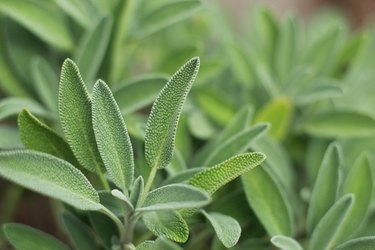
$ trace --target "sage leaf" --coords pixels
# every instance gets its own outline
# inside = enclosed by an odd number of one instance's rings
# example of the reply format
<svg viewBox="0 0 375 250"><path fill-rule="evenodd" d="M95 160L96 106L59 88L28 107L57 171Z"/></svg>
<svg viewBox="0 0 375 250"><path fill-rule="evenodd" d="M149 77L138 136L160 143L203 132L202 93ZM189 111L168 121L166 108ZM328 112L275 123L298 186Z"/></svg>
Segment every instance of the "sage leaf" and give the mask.
<svg viewBox="0 0 375 250"><path fill-rule="evenodd" d="M369 236L367 237L363 237L354 239L347 241L342 244L333 249L336 250L369 250L373 248L375 243L375 237L373 236Z"/></svg>
<svg viewBox="0 0 375 250"><path fill-rule="evenodd" d="M146 213L142 216L143 221L148 229L157 236L160 237L162 236L175 242L183 243L187 241L189 235L189 231L187 223L185 221L179 213L175 211L158 211L154 212L150 212Z"/></svg>
<svg viewBox="0 0 375 250"><path fill-rule="evenodd" d="M7 179L27 188L50 197L58 199L72 206L82 210L98 210L102 208L99 202L99 197L97 193L83 174L69 163L60 159L50 155L29 150L20 150L9 152L0 152L0 175Z"/></svg>
<svg viewBox="0 0 375 250"><path fill-rule="evenodd" d="M0 149L10 149L23 148L22 142L21 141L19 137L19 133L18 129L12 126L2 125L0 127Z"/></svg>
<svg viewBox="0 0 375 250"><path fill-rule="evenodd" d="M130 201L128 197L123 194L120 190L115 189L111 191L111 194L122 202L124 209L126 214L130 213L134 210L134 206L133 205Z"/></svg>
<svg viewBox="0 0 375 250"><path fill-rule="evenodd" d="M49 119L53 119L54 115L48 111L38 103L31 99L25 98L9 97L1 100L0 105L0 120L13 116L17 115L21 110L26 108L28 109L33 113L41 117L43 117Z"/></svg>
<svg viewBox="0 0 375 250"><path fill-rule="evenodd" d="M254 168L259 165L265 160L266 156L261 153L255 152L253 153L247 153L238 155L231 158L223 162L212 167L206 169L200 172L195 175L189 180L189 184L196 187L202 188L210 194L212 194L218 190L222 186L246 172Z"/></svg>
<svg viewBox="0 0 375 250"><path fill-rule="evenodd" d="M92 239L96 239L95 238L92 232L88 226L86 225L75 216L73 214L69 213L65 212L67 213L63 213L61 217L62 223L65 229L65 231L74 247L77 250L92 250L99 249L97 243Z"/></svg>
<svg viewBox="0 0 375 250"><path fill-rule="evenodd" d="M95 230L96 233L99 237L103 246L104 246L106 250L111 250L112 242L112 238L114 235L118 235L118 231L114 222L107 216L102 213L93 211L88 213L90 221L92 226Z"/></svg>
<svg viewBox="0 0 375 250"><path fill-rule="evenodd" d="M59 104L59 114L64 133L73 152L82 166L89 170L99 174L104 167L98 150L92 125L91 101L89 97L85 86L78 69L74 62L70 59L66 59L63 64L61 74L59 90L59 96L58 100Z"/></svg>
<svg viewBox="0 0 375 250"><path fill-rule="evenodd" d="M342 162L341 157L341 149L338 144L332 142L327 149L318 172L318 175L315 182L309 206L307 218L307 228L308 232L312 232L315 227L324 215L335 202L338 194L339 180L339 170L341 166Z"/></svg>
<svg viewBox="0 0 375 250"><path fill-rule="evenodd" d="M96 140L100 154L111 180L126 193L133 181L134 171L134 159L132 146L125 123L109 87L104 82L100 80L94 86L92 101L92 122Z"/></svg>
<svg viewBox="0 0 375 250"><path fill-rule="evenodd" d="M147 162L150 167L159 169L167 166L171 162L175 141L176 129L184 102L198 72L200 62L198 58L193 58L178 70L167 83L154 103L147 123L145 139L145 153Z"/></svg>
<svg viewBox="0 0 375 250"><path fill-rule="evenodd" d="M144 180L142 176L139 176L134 182L130 195L130 200L134 207L138 207L139 200L142 195L142 194L144 190Z"/></svg>
<svg viewBox="0 0 375 250"><path fill-rule="evenodd" d="M20 137L23 143L27 149L35 150L41 152L47 153L56 156L69 162L75 166L79 165L74 155L66 141L58 135L50 128L39 120L34 116L27 110L23 110L19 113L18 120L18 124Z"/></svg>
<svg viewBox="0 0 375 250"><path fill-rule="evenodd" d="M182 248L178 245L177 244L166 239L162 237L158 237L155 241L145 241L137 246L136 249L137 250L182 250Z"/></svg>
<svg viewBox="0 0 375 250"><path fill-rule="evenodd" d="M269 172L265 168L259 167L250 172L243 174L241 178L244 191L249 204L264 227L267 232L270 236L279 235L283 235L288 236L293 234L293 217L291 209L286 199L287 198L284 190Z"/></svg>
<svg viewBox="0 0 375 250"><path fill-rule="evenodd" d="M123 216L125 211L124 212L124 207L122 204L121 200L114 198L114 197L111 192L103 190L99 191L98 192L100 199L100 203L111 212L115 215L119 217Z"/></svg>
<svg viewBox="0 0 375 250"><path fill-rule="evenodd" d="M4 224L3 228L5 236L15 249L20 250L68 250L69 248L61 242L55 238L41 231L25 225L14 223L8 223Z"/></svg>
<svg viewBox="0 0 375 250"><path fill-rule="evenodd" d="M218 213L212 212L213 213L208 213L203 210L201 210L202 214L206 217L213 227L218 238L223 244L226 248L228 248L232 247L237 244L241 234L241 228L238 222L233 218L229 216Z"/></svg>
<svg viewBox="0 0 375 250"><path fill-rule="evenodd" d="M327 212L323 217L315 228L311 236L309 245L309 249L314 250L323 250L332 249L337 243L337 237L340 233L343 228L344 223L353 205L355 200L353 194L347 194L339 199Z"/></svg>
<svg viewBox="0 0 375 250"><path fill-rule="evenodd" d="M187 169L167 179L163 182L163 185L166 185L176 183L180 183L189 182L187 181L193 177L193 176L202 171L206 168L203 167L196 167L198 168L193 168Z"/></svg>
<svg viewBox="0 0 375 250"><path fill-rule="evenodd" d="M304 105L311 104L317 101L322 100L326 100L330 98L340 97L343 93L343 89L339 86L338 86L333 83L323 83L314 81L309 87L305 88L296 96L294 100L297 105Z"/></svg>
<svg viewBox="0 0 375 250"><path fill-rule="evenodd" d="M280 235L275 235L277 236L273 236L271 239L272 244L282 250L303 250L299 243L292 238L286 236Z"/></svg>
<svg viewBox="0 0 375 250"><path fill-rule="evenodd" d="M98 13L93 2L89 0L55 0L55 1L64 12L68 15L69 15L78 23L83 27L88 28L92 25L93 17L97 17L99 13Z"/></svg>
<svg viewBox="0 0 375 250"><path fill-rule="evenodd" d="M184 184L172 184L165 186L152 190L146 197L142 207L138 208L137 211L145 211L172 210L188 208L197 208L202 207L208 204L211 200L207 193L201 189L196 187Z"/></svg>

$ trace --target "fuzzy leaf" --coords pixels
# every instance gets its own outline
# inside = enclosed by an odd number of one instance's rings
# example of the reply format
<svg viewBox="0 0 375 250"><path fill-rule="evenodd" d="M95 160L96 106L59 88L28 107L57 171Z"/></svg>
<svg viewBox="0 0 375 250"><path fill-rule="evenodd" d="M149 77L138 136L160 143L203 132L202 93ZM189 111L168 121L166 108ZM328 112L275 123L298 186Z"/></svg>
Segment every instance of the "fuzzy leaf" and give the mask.
<svg viewBox="0 0 375 250"><path fill-rule="evenodd" d="M100 154L109 175L115 184L124 191L128 190L133 181L134 171L134 160L133 151L131 143L124 120L109 88L105 83L100 80L94 86L92 101L92 122L96 140Z"/></svg>
<svg viewBox="0 0 375 250"><path fill-rule="evenodd" d="M124 215L124 208L122 205L122 204L121 200L114 198L114 197L111 192L102 190L98 192L100 199L100 203L110 211L114 214L119 217Z"/></svg>
<svg viewBox="0 0 375 250"><path fill-rule="evenodd" d="M182 183L186 182L193 177L193 176L202 171L206 168L203 167L198 167L194 168L190 168L183 171L167 179L163 182L163 185L178 183Z"/></svg>
<svg viewBox="0 0 375 250"><path fill-rule="evenodd" d="M4 233L7 239L12 245L16 250L52 250L50 249L57 250L68 250L69 248L61 242L55 238L41 231L25 225L13 223L8 223L3 226Z"/></svg>
<svg viewBox="0 0 375 250"><path fill-rule="evenodd" d="M336 250L372 250L375 244L375 238L374 236L370 236L368 237L363 237L354 239L347 241L342 244L333 249Z"/></svg>
<svg viewBox="0 0 375 250"><path fill-rule="evenodd" d="M211 200L207 193L200 189L193 186L182 184L173 184L165 186L153 190L147 195L143 204L141 208L138 208L137 211L149 211L168 210L172 210L188 208L195 208L202 207L208 204Z"/></svg>
<svg viewBox="0 0 375 250"><path fill-rule="evenodd" d="M64 133L73 152L82 166L91 171L99 173L104 167L97 146L93 129L92 124L91 101L89 97L85 86L78 69L74 62L68 58L64 63L62 67L59 90L59 113Z"/></svg>
<svg viewBox="0 0 375 250"><path fill-rule="evenodd" d="M215 192L221 187L242 174L254 168L259 165L265 160L266 156L261 153L256 152L252 153L247 153L238 155L231 158L223 162L212 167L206 169L200 172L195 175L189 180L189 184L206 190L209 194L213 194Z"/></svg>
<svg viewBox="0 0 375 250"><path fill-rule="evenodd" d="M142 195L142 194L144 190L144 180L142 176L139 176L134 182L133 187L130 194L130 200L134 207L137 207L138 205L139 200Z"/></svg>
<svg viewBox="0 0 375 250"><path fill-rule="evenodd" d="M339 177L339 170L341 166L342 162L340 153L341 149L338 144L332 143L327 149L320 167L317 178L315 182L309 206L308 214L307 219L307 230L311 233L315 227L324 215L335 202L338 193Z"/></svg>
<svg viewBox="0 0 375 250"><path fill-rule="evenodd" d="M293 219L291 209L286 199L286 195L283 189L270 174L265 168L259 167L256 169L241 176L244 191L249 204L270 236L279 235L292 235L293 231Z"/></svg>
<svg viewBox="0 0 375 250"><path fill-rule="evenodd" d="M74 207L84 210L98 210L103 207L99 204L99 197L97 193L83 174L69 163L48 154L27 150L7 152L0 152L0 175L7 179L16 183L22 186L50 197L58 199Z"/></svg>
<svg viewBox="0 0 375 250"><path fill-rule="evenodd" d="M214 213L208 213L203 210L200 210L203 214L209 221L213 227L218 238L223 244L224 246L228 248L232 247L237 244L241 234L241 228L238 222L233 218L229 216L218 213L212 212Z"/></svg>
<svg viewBox="0 0 375 250"><path fill-rule="evenodd" d="M22 98L8 97L9 98L2 99L0 103L0 120L13 116L17 115L21 110L26 108L28 109L33 113L39 116L46 118L54 118L53 114L52 114L43 107L38 103L31 99L26 98Z"/></svg>
<svg viewBox="0 0 375 250"><path fill-rule="evenodd" d="M35 150L41 152L47 153L58 157L67 161L75 166L79 165L69 146L65 141L65 140L58 135L50 128L39 120L34 116L27 110L23 110L19 113L18 120L18 125L19 129L20 137L23 143L27 149Z"/></svg>
<svg viewBox="0 0 375 250"><path fill-rule="evenodd" d="M273 236L271 239L272 244L282 250L303 250L299 243L292 238L286 236L280 235L275 235L277 236Z"/></svg>
<svg viewBox="0 0 375 250"><path fill-rule="evenodd" d="M199 58L194 58L189 61L176 72L168 82L166 86L162 90L160 94L154 103L147 124L145 139L145 153L147 162L150 167L159 169L167 166L171 162L175 142L176 130L178 122L184 102L198 72L200 63Z"/></svg>
<svg viewBox="0 0 375 250"><path fill-rule="evenodd" d="M123 194L120 190L115 189L111 191L111 194L115 197L121 201L124 208L126 214L130 213L134 210L134 206L133 205L130 201L128 197Z"/></svg>
<svg viewBox="0 0 375 250"><path fill-rule="evenodd" d="M343 228L344 223L353 205L355 200L353 194L348 194L339 199L327 212L320 221L313 231L309 245L309 249L314 250L325 250L332 249L337 243L337 237L340 233Z"/></svg>
<svg viewBox="0 0 375 250"><path fill-rule="evenodd" d="M182 248L178 245L177 244L166 239L161 237L160 237L153 241L149 241L151 240L145 241L136 247L136 250L182 250Z"/></svg>
<svg viewBox="0 0 375 250"><path fill-rule="evenodd" d="M189 235L189 231L187 223L185 221L179 213L175 211L157 211L155 212L149 212L144 214L142 218L147 228L154 234L159 237L163 236L175 242L183 243L187 241Z"/></svg>

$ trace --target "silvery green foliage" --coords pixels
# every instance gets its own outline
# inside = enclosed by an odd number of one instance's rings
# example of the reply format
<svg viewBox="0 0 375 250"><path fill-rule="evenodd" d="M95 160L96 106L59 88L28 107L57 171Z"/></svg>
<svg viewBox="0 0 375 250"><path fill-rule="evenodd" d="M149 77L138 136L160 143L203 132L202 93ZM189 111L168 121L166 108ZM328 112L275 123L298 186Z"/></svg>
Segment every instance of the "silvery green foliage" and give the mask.
<svg viewBox="0 0 375 250"><path fill-rule="evenodd" d="M152 170L146 174L138 176L134 182L134 175L139 170L134 162L133 146L130 139L125 122L127 117L123 117L109 87L101 80L96 81L90 96L78 69L74 62L68 58L63 64L59 89L59 114L67 142L50 128L25 109L19 115L19 124L23 142L30 150L0 152L0 175L24 187L59 200L80 210L89 212L91 226L81 219L82 215L64 212L60 218L70 241L75 249L100 249L99 243L106 249L135 249L133 233L141 218L146 228L159 238L154 241L141 242L136 249L179 249L179 246L170 241L181 243L188 241L189 227L183 211L197 211L211 202L213 193L230 181L261 164L266 156L261 153L246 153L240 154L210 168L200 168L174 179L172 184L161 185L155 181L158 169L168 166L172 158L177 126L184 102L198 72L199 58L193 58L178 70L167 83L155 101L147 125L145 141L145 157ZM66 249L63 244L39 231L22 225L6 224L4 228L5 235L11 244L19 250L34 249L37 245L48 249ZM235 245L240 237L241 227L235 219L220 213L203 212L224 245L230 247ZM91 171L90 180L97 179L92 185L79 169L81 166ZM94 236L91 227L99 234L100 242L91 240ZM264 125L251 134L250 139L265 129ZM242 152L242 146L236 146L232 153ZM32 237L38 244L27 247ZM93 187L102 186L105 190L97 190Z"/></svg>

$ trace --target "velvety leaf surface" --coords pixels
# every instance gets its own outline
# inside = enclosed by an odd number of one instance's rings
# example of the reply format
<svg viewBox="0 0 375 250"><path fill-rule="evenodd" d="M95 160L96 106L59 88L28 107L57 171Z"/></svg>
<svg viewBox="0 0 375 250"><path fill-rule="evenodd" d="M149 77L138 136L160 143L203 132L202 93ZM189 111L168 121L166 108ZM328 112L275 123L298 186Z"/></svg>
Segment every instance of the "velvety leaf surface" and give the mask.
<svg viewBox="0 0 375 250"><path fill-rule="evenodd" d="M147 162L151 168L162 168L167 166L171 160L174 148L177 124L187 95L191 87L198 72L200 61L199 63L199 58L193 58L178 70L167 83L154 103L147 124L145 139L145 153Z"/></svg>
<svg viewBox="0 0 375 250"><path fill-rule="evenodd" d="M187 241L189 235L189 231L187 223L185 221L179 213L175 211L157 211L155 212L149 212L144 214L142 218L147 228L157 236L159 237L163 236L175 242L183 243Z"/></svg>
<svg viewBox="0 0 375 250"><path fill-rule="evenodd" d="M133 188L130 194L130 200L134 207L137 207L138 205L139 200L144 190L144 180L142 176L140 176L134 181Z"/></svg>
<svg viewBox="0 0 375 250"><path fill-rule="evenodd" d="M7 179L27 188L50 197L58 199L70 205L83 210L98 210L103 207L99 204L99 197L97 193L83 174L69 163L50 155L27 150L7 152L0 152L0 175Z"/></svg>
<svg viewBox="0 0 375 250"><path fill-rule="evenodd" d="M375 238L374 236L370 236L368 237L363 237L350 240L341 244L335 248L333 249L336 250L372 250L375 244Z"/></svg>
<svg viewBox="0 0 375 250"><path fill-rule="evenodd" d="M13 223L8 223L3 226L3 231L4 229L5 236L15 249L20 250L68 250L69 248L61 242L55 238L41 231L25 225Z"/></svg>
<svg viewBox="0 0 375 250"><path fill-rule="evenodd" d="M303 250L303 249L298 242L297 242L292 238L286 236L280 235L276 235L271 238L271 243L275 246L282 250Z"/></svg>
<svg viewBox="0 0 375 250"><path fill-rule="evenodd" d="M134 174L134 159L132 146L125 123L109 87L103 82L100 80L95 84L92 99L92 122L96 140L100 154L106 169L111 179L116 185L118 187L126 192L132 183Z"/></svg>
<svg viewBox="0 0 375 250"><path fill-rule="evenodd" d="M160 237L153 241L149 241L151 240L145 241L137 246L136 249L137 250L182 250L182 248L178 245L177 244L166 239L161 237Z"/></svg>

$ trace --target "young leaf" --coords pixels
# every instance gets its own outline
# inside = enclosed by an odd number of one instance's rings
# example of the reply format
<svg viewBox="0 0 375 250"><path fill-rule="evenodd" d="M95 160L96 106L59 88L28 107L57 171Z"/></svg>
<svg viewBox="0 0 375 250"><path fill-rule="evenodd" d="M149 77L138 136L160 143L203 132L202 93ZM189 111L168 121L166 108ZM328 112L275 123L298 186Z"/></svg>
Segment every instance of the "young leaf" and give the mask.
<svg viewBox="0 0 375 250"><path fill-rule="evenodd" d="M3 226L4 233L7 239L12 245L15 249L22 250L52 250L50 249L57 250L68 250L69 248L61 242L55 238L39 230L30 227L25 225L13 223L8 223Z"/></svg>
<svg viewBox="0 0 375 250"><path fill-rule="evenodd" d="M189 185L181 184L173 184L165 186L153 190L147 195L142 207L137 209L137 211L145 211L172 210L188 208L197 208L202 207L206 205L210 202L210 198L207 193L200 189Z"/></svg>
<svg viewBox="0 0 375 250"><path fill-rule="evenodd" d="M339 199L327 212L320 221L313 231L309 245L309 249L314 250L325 250L332 249L337 243L337 237L340 233L343 228L344 223L353 205L355 200L353 194L348 194Z"/></svg>
<svg viewBox="0 0 375 250"><path fill-rule="evenodd" d="M324 215L335 202L337 195L339 183L339 170L342 164L341 157L341 149L338 144L332 143L327 149L320 167L317 178L315 182L310 201L307 218L307 231L311 233L315 227Z"/></svg>
<svg viewBox="0 0 375 250"><path fill-rule="evenodd" d="M282 250L303 250L299 243L292 238L286 236L280 235L275 235L277 236L273 236L271 239L272 244Z"/></svg>
<svg viewBox="0 0 375 250"><path fill-rule="evenodd" d="M139 176L134 182L133 187L130 194L130 200L134 207L137 207L138 205L139 200L142 195L142 194L144 190L144 180L142 176Z"/></svg>
<svg viewBox="0 0 375 250"><path fill-rule="evenodd" d="M371 236L367 237L363 237L354 239L347 241L342 244L333 249L336 250L369 250L373 248L375 244L375 238L374 236Z"/></svg>
<svg viewBox="0 0 375 250"><path fill-rule="evenodd" d="M69 163L48 154L27 150L20 150L9 152L0 152L0 175L7 179L16 183L22 186L50 197L58 199L76 208L84 210L98 210L102 208L99 202L99 197L97 193L83 174Z"/></svg>
<svg viewBox="0 0 375 250"><path fill-rule="evenodd" d="M218 213L208 213L203 210L201 210L202 214L207 218L213 227L217 236L226 248L228 248L232 247L237 244L238 241L241 234L241 228L238 222L233 218L229 216Z"/></svg>
<svg viewBox="0 0 375 250"><path fill-rule="evenodd" d="M92 239L96 239L95 238L90 228L77 218L77 217L70 213L63 213L61 217L62 222L65 229L65 231L74 247L77 250L92 250L99 249L97 243Z"/></svg>
<svg viewBox="0 0 375 250"><path fill-rule="evenodd" d="M155 241L145 241L136 247L136 250L183 250L180 246L175 243L168 240L162 237L158 237Z"/></svg>
<svg viewBox="0 0 375 250"><path fill-rule="evenodd" d="M241 176L242 182L246 197L250 206L251 206L256 215L270 236L279 235L292 235L293 231L293 216L289 205L286 199L286 195L284 190L265 168L260 167Z"/></svg>
<svg viewBox="0 0 375 250"><path fill-rule="evenodd" d="M20 136L21 139L26 148L50 154L56 156L69 162L75 166L78 166L78 163L69 146L65 141L65 140L58 135L50 128L39 120L34 116L27 110L23 110L19 113L18 120L18 124Z"/></svg>
<svg viewBox="0 0 375 250"><path fill-rule="evenodd" d="M154 103L147 124L145 139L145 149L146 159L150 167L159 169L167 166L171 160L175 143L176 129L184 102L198 72L200 62L198 58L193 58L178 70L167 83Z"/></svg>
<svg viewBox="0 0 375 250"><path fill-rule="evenodd" d="M59 90L59 114L64 133L73 152L82 166L93 172L100 173L104 167L98 150L92 125L91 101L89 97L85 86L78 69L74 62L69 59L64 61L62 68Z"/></svg>
<svg viewBox="0 0 375 250"><path fill-rule="evenodd" d="M94 86L92 101L92 122L96 140L100 154L109 175L115 184L126 193L133 181L134 171L134 165L133 150L124 120L109 88L105 83L100 80Z"/></svg>
<svg viewBox="0 0 375 250"><path fill-rule="evenodd" d="M50 118L48 119L54 118L54 115L52 114L43 107L38 103L31 99L25 98L8 97L1 100L0 105L0 120L16 115L23 109L27 108L28 109L33 113L37 115L46 118Z"/></svg>
<svg viewBox="0 0 375 250"><path fill-rule="evenodd" d="M262 163L266 158L264 154L256 152L252 153L247 153L238 155L231 158L223 162L212 167L206 169L200 172L195 175L189 180L189 184L206 190L209 194L213 194L215 192L221 187L232 180L236 178L242 174L254 168Z"/></svg>
<svg viewBox="0 0 375 250"><path fill-rule="evenodd" d="M187 223L185 221L179 213L175 211L158 211L154 212L150 212L146 213L142 216L143 221L148 229L152 232L159 237L165 237L173 241L183 243L187 241L189 235L189 231Z"/></svg>
<svg viewBox="0 0 375 250"><path fill-rule="evenodd" d="M115 189L111 191L111 194L122 202L125 212L125 213L129 213L133 211L134 210L134 206L133 205L130 201L128 197L123 194L120 190Z"/></svg>

